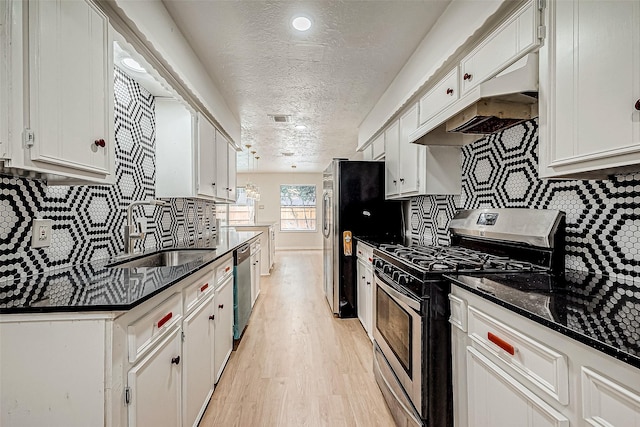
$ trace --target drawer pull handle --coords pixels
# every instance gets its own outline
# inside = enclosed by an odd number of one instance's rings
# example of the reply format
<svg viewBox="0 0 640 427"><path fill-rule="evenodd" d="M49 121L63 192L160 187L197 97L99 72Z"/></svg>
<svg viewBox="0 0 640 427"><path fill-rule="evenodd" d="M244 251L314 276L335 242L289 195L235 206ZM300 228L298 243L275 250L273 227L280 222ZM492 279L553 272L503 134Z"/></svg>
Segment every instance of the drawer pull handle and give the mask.
<svg viewBox="0 0 640 427"><path fill-rule="evenodd" d="M454 91L452 90L454 89L448 88L446 92L447 95L452 95Z"/></svg>
<svg viewBox="0 0 640 427"><path fill-rule="evenodd" d="M225 269L225 272L227 272L231 269L230 268L228 265Z"/></svg>
<svg viewBox="0 0 640 427"><path fill-rule="evenodd" d="M373 260L370 256L368 259L369 262L373 262Z"/></svg>
<svg viewBox="0 0 640 427"><path fill-rule="evenodd" d="M635 104L635 109L639 111L640 111L640 99L638 99Z"/></svg>
<svg viewBox="0 0 640 427"><path fill-rule="evenodd" d="M514 346L508 343L502 339L490 332L488 332L487 336L489 340L508 353L512 355L515 355L515 350Z"/></svg>
<svg viewBox="0 0 640 427"><path fill-rule="evenodd" d="M168 321L172 318L172 312L169 312L169 313L159 320L157 324L158 326L158 328L160 328Z"/></svg>
<svg viewBox="0 0 640 427"><path fill-rule="evenodd" d="M171 359L171 364L175 364L178 365L180 362L180 356L176 356Z"/></svg>
<svg viewBox="0 0 640 427"><path fill-rule="evenodd" d="M106 143L104 139L99 139L94 141L94 144L99 147L103 147L103 149L106 145Z"/></svg>
<svg viewBox="0 0 640 427"><path fill-rule="evenodd" d="M224 308L224 304L220 304L218 307L219 309L223 309Z"/></svg>
<svg viewBox="0 0 640 427"><path fill-rule="evenodd" d="M472 74L465 73L463 77L463 80L471 80L472 78Z"/></svg>
<svg viewBox="0 0 640 427"><path fill-rule="evenodd" d="M209 318L209 320L215 320L215 315L210 315Z"/></svg>
<svg viewBox="0 0 640 427"><path fill-rule="evenodd" d="M207 283L201 287L200 290L202 292L204 292L209 286L209 284Z"/></svg>

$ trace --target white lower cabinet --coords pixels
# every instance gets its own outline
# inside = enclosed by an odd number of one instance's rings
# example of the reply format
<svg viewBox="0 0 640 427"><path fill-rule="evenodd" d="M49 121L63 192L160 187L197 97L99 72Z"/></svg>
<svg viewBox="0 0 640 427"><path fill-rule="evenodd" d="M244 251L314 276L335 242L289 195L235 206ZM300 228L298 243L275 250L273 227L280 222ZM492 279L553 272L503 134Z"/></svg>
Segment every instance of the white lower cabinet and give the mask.
<svg viewBox="0 0 640 427"><path fill-rule="evenodd" d="M372 307L373 289L372 285L373 281L373 271L370 264L368 266L365 261L358 259L357 264L357 307L358 317L369 337L372 338Z"/></svg>
<svg viewBox="0 0 640 427"><path fill-rule="evenodd" d="M451 310L454 426L461 427L567 426L640 427L640 371L634 367L454 285L449 297Z"/></svg>
<svg viewBox="0 0 640 427"><path fill-rule="evenodd" d="M183 426L193 426L197 425L207 405L213 391L215 379L213 370L214 358L214 342L215 300L213 294L183 320L183 346L182 350L183 364Z"/></svg>
<svg viewBox="0 0 640 427"><path fill-rule="evenodd" d="M125 398L128 402L128 427L162 426L171 427L181 425L180 413L181 373L181 337L180 328L176 327L163 341L144 358L130 370L127 376L128 387Z"/></svg>
<svg viewBox="0 0 640 427"><path fill-rule="evenodd" d="M254 306L260 291L261 267L260 263L261 257L261 246L260 241L255 241L251 246L251 255L250 259L251 267L251 301L252 307Z"/></svg>
<svg viewBox="0 0 640 427"><path fill-rule="evenodd" d="M0 426L28 426L189 427L198 425L233 348L233 257L228 255L130 310L120 311L64 313L0 314Z"/></svg>
<svg viewBox="0 0 640 427"><path fill-rule="evenodd" d="M560 427L569 425L569 420L538 397L515 379L499 368L475 349L467 346L467 379L468 425L479 427L517 426L528 427Z"/></svg>
<svg viewBox="0 0 640 427"><path fill-rule="evenodd" d="M219 380L233 348L233 276L229 275L221 285L216 290L215 325L214 363L215 384Z"/></svg>

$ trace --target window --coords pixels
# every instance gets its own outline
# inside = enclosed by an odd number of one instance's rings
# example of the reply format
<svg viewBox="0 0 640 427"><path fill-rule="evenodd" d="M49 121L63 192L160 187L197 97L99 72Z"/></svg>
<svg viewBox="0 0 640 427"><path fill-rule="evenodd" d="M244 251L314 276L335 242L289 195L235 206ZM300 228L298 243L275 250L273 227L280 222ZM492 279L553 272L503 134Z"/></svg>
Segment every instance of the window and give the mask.
<svg viewBox="0 0 640 427"><path fill-rule="evenodd" d="M246 195L245 188L241 187L237 187L237 200L235 204L229 205L228 218L228 224L232 226L235 225L250 225L254 224L255 212L254 205L254 200L247 198Z"/></svg>
<svg viewBox="0 0 640 427"><path fill-rule="evenodd" d="M316 189L315 185L280 185L280 229L283 231L316 231Z"/></svg>

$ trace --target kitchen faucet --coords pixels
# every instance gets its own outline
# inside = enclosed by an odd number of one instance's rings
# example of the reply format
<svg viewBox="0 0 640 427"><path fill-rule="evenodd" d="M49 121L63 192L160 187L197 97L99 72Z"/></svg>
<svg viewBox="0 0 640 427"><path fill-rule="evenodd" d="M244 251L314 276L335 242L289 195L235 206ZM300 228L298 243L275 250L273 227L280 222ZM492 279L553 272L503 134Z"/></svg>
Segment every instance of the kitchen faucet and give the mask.
<svg viewBox="0 0 640 427"><path fill-rule="evenodd" d="M134 246L133 241L135 240L144 238L146 233L141 230L136 230L136 226L133 222L133 208L136 206L146 205L157 206L162 206L166 205L166 202L159 200L150 200L146 201L135 201L130 203L127 209L127 222L124 228L124 252L131 255L134 251Z"/></svg>

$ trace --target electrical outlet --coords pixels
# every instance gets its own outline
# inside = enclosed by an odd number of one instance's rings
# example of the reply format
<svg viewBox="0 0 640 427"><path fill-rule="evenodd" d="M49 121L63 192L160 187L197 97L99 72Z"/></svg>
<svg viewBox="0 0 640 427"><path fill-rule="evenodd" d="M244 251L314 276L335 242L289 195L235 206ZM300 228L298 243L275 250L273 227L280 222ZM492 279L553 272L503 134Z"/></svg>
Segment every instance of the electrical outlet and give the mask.
<svg viewBox="0 0 640 427"><path fill-rule="evenodd" d="M48 219L34 219L32 227L32 240L31 244L32 248L36 248L49 247L51 244L52 224L52 220Z"/></svg>

